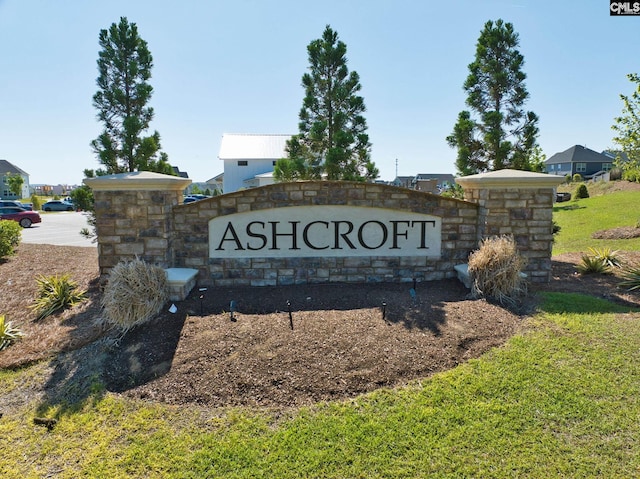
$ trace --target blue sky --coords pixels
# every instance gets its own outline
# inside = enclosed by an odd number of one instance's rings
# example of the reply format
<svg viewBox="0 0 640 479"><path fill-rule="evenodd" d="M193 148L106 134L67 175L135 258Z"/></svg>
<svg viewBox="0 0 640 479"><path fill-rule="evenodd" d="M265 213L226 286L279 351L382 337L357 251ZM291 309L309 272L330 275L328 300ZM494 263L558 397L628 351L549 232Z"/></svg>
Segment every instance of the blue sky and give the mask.
<svg viewBox="0 0 640 479"><path fill-rule="evenodd" d="M613 146L611 125L623 106L618 94L634 91L625 74L640 71L637 49L640 44L640 17L610 17L608 0L557 1L537 0L461 0L454 2L423 0L326 0L322 2L279 0L174 1L161 0L0 0L0 156L29 173L31 183L81 183L83 169L100 167L89 145L101 131L91 99L97 88L98 32L126 15L146 41L155 61L151 81L154 91L150 104L156 112L151 127L159 132L171 162L197 181L204 181L223 171L217 156L223 133L296 133L303 92L300 81L308 66L306 47L330 24L347 46L348 66L360 75L374 163L379 167L382 179L391 180L398 174L455 173L455 152L444 139L451 132L459 112L465 108L462 86L475 52L475 44L486 20L502 19L513 24L519 35L530 99L526 107L540 116L540 144L547 157L579 143L597 151Z"/></svg>

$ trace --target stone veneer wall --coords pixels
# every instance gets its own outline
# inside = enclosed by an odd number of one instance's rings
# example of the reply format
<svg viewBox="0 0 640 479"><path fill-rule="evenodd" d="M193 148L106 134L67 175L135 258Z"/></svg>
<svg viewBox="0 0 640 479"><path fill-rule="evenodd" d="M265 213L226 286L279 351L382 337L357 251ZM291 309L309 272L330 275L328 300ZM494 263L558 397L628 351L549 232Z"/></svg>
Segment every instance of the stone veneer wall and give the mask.
<svg viewBox="0 0 640 479"><path fill-rule="evenodd" d="M465 202L427 193L379 184L330 181L285 183L241 191L182 205L182 192L191 181L187 179L146 172L125 173L83 180L94 191L100 272L103 277L120 261L139 258L162 267L197 268L199 284L225 286L238 285L261 286L327 282L352 282L436 280L455 276L454 265L466 262L468 256L485 237L507 234L514 235L519 251L529 261L526 268L531 282L549 282L551 269L552 229L552 209L556 187L564 178L551 175L509 170L502 170L455 179L465 190ZM327 258L323 257L301 258L209 259L209 221L213 218L238 213L304 205L343 205L376 207L441 217L441 255L438 259L421 256L390 257L380 256Z"/></svg>
<svg viewBox="0 0 640 479"><path fill-rule="evenodd" d="M368 183L320 181L309 182L283 183L227 194L173 208L173 222L175 230L173 264L177 267L195 268L199 270L199 283L221 286L241 285L252 286L268 286L309 283L344 282L400 282L436 280L455 276L453 265L466 261L469 253L478 246L476 229L478 208L476 204L396 187ZM306 205L344 205L386 208L438 216L442 218L442 255L437 259L423 256L389 257L382 256L325 258L320 256L308 258L283 258L215 259L209 258L209 220L215 217L237 213L283 207Z"/></svg>
<svg viewBox="0 0 640 479"><path fill-rule="evenodd" d="M183 191L191 180L147 172L135 172L87 179L83 181L93 189L95 204L96 231L98 238L99 265L101 277L105 276L118 262L138 258L153 264L166 268L171 266L173 233L172 212L173 207L182 203Z"/></svg>
<svg viewBox="0 0 640 479"><path fill-rule="evenodd" d="M491 236L510 235L514 237L518 251L528 261L525 269L530 281L536 283L550 282L551 276L551 257L553 242L553 225L552 218L556 187L564 179L552 175L510 170L500 170L495 172L459 178L455 180L464 188L464 199L479 205L478 242Z"/></svg>

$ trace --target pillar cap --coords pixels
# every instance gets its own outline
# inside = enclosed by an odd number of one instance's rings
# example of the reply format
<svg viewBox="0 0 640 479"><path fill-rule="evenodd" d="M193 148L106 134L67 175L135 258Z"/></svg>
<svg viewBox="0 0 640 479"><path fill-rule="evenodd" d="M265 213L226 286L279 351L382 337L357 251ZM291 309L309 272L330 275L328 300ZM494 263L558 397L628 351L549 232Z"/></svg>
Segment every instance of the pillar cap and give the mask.
<svg viewBox="0 0 640 479"><path fill-rule="evenodd" d="M456 183L460 184L462 188L479 189L528 188L554 188L566 181L565 177L543 173L538 173L527 171L508 169L503 169L494 171L467 176L455 178Z"/></svg>
<svg viewBox="0 0 640 479"><path fill-rule="evenodd" d="M108 175L91 178L85 178L82 182L95 191L119 191L164 190L179 191L183 190L192 182L190 179L158 173L146 171L140 171L136 172L132 172Z"/></svg>

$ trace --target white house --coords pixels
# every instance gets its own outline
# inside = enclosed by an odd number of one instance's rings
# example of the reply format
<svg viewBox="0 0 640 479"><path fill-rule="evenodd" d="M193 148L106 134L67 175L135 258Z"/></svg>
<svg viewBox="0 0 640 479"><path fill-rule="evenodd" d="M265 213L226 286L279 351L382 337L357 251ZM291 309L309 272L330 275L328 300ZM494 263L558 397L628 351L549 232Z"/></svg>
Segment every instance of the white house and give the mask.
<svg viewBox="0 0 640 479"><path fill-rule="evenodd" d="M228 193L236 191L242 188L249 188L273 183L273 172L276 161L287 156L286 149L286 143L293 135L277 134L223 134L218 158L224 162L223 192Z"/></svg>

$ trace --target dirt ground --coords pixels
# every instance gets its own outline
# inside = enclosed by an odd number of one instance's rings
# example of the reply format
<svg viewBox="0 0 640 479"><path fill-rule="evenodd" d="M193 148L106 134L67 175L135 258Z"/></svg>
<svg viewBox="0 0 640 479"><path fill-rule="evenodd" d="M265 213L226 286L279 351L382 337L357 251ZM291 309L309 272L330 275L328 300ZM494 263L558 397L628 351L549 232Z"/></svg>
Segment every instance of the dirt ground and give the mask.
<svg viewBox="0 0 640 479"><path fill-rule="evenodd" d="M619 278L612 275L579 275L574 271L581 255L572 253L553 258L551 283L530 288L530 294L516 313L483 300L468 299L468 292L458 280L417 283L412 296L413 284L309 285L274 288L209 288L205 291L194 290L187 300L176 303L177 313L169 313L169 303L156 319L120 337L99 327L95 321L100 315L96 249L20 244L16 255L0 263L1 312L25 333L26 338L0 353L0 367L15 367L52 357L50 378L39 393L50 402L68 402L88 394L89 378L100 377L108 390L132 397L175 404L194 403L209 407L231 406L294 407L326 400L345 398L382 387L392 387L451 368L502 344L522 327L525 319L535 306L536 293L541 290L587 293L628 304L640 305L640 295L616 288ZM35 276L67 273L84 289L88 289L90 301L38 322L30 308L37 289ZM640 253L624 253L625 262L640 262Z"/></svg>

